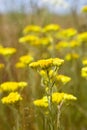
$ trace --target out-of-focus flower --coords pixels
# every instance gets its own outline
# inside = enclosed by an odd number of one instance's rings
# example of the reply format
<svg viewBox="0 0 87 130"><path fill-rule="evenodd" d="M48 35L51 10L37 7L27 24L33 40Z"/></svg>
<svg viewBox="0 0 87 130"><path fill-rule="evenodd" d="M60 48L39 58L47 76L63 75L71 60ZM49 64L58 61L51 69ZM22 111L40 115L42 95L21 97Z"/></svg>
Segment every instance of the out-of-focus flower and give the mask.
<svg viewBox="0 0 87 130"><path fill-rule="evenodd" d="M42 31L41 27L36 25L29 25L25 27L23 31L24 34L27 34L33 32L34 33L38 33Z"/></svg>
<svg viewBox="0 0 87 130"><path fill-rule="evenodd" d="M17 92L12 92L7 96L2 98L1 100L3 104L11 104L16 102L22 100L22 99L21 95Z"/></svg>
<svg viewBox="0 0 87 130"><path fill-rule="evenodd" d="M87 67L83 67L81 70L81 76L85 78L87 78Z"/></svg>
<svg viewBox="0 0 87 130"><path fill-rule="evenodd" d="M62 30L56 35L57 38L64 39L68 39L73 37L77 34L77 30L73 28L70 28Z"/></svg>
<svg viewBox="0 0 87 130"><path fill-rule="evenodd" d="M64 84L68 83L71 79L70 77L63 75L60 75L56 76L56 81L59 82L60 82Z"/></svg>
<svg viewBox="0 0 87 130"><path fill-rule="evenodd" d="M3 63L0 63L0 69L3 69L5 66Z"/></svg>
<svg viewBox="0 0 87 130"><path fill-rule="evenodd" d="M56 24L48 24L50 25L46 25L43 29L43 32L47 32L54 31L58 31L60 28L60 26Z"/></svg>
<svg viewBox="0 0 87 130"><path fill-rule="evenodd" d="M57 43L55 47L56 47L57 50L62 50L60 49L68 48L69 47L69 43L65 41L61 41Z"/></svg>
<svg viewBox="0 0 87 130"><path fill-rule="evenodd" d="M69 61L74 59L78 59L79 57L80 56L76 53L69 53L65 56L65 60Z"/></svg>
<svg viewBox="0 0 87 130"><path fill-rule="evenodd" d="M82 7L81 11L85 13L87 13L87 5L86 5Z"/></svg>
<svg viewBox="0 0 87 130"><path fill-rule="evenodd" d="M81 42L87 42L87 32L84 32L77 35L77 37L78 41Z"/></svg>
<svg viewBox="0 0 87 130"><path fill-rule="evenodd" d="M87 65L87 58L85 59L83 59L82 62L83 65Z"/></svg>
<svg viewBox="0 0 87 130"><path fill-rule="evenodd" d="M22 88L22 89L27 86L27 82L15 82L7 81L9 82L5 82L0 85L0 89L2 92L7 91L15 91Z"/></svg>
<svg viewBox="0 0 87 130"><path fill-rule="evenodd" d="M70 47L73 48L81 45L81 43L77 40L71 40L69 43Z"/></svg>
<svg viewBox="0 0 87 130"><path fill-rule="evenodd" d="M0 48L0 54L4 56L9 56L15 53L16 53L16 48L4 47L2 48Z"/></svg>

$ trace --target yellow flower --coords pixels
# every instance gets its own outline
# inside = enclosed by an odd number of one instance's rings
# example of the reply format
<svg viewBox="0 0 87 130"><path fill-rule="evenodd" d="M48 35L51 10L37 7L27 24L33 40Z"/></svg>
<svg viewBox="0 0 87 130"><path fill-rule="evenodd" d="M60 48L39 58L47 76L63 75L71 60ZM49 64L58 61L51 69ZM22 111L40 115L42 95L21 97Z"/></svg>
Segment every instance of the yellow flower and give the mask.
<svg viewBox="0 0 87 130"><path fill-rule="evenodd" d="M83 65L87 65L87 59L83 59L82 62Z"/></svg>
<svg viewBox="0 0 87 130"><path fill-rule="evenodd" d="M56 31L58 31L60 28L60 26L56 24L48 24L50 25L46 25L43 29L43 32Z"/></svg>
<svg viewBox="0 0 87 130"><path fill-rule="evenodd" d="M60 93L56 92L52 94L52 102L55 103L59 104L60 103L63 101L73 100L77 100L78 99L74 96L70 94L64 93Z"/></svg>
<svg viewBox="0 0 87 130"><path fill-rule="evenodd" d="M71 38L77 34L77 30L73 28L67 28L69 29L60 30L62 31L58 33L57 36L58 38L63 39Z"/></svg>
<svg viewBox="0 0 87 130"><path fill-rule="evenodd" d="M64 60L57 58L51 58L47 59L39 60L36 62L29 63L31 64L29 66L32 68L36 68L40 67L42 69L48 69L49 67L56 66L60 66L64 61Z"/></svg>
<svg viewBox="0 0 87 130"><path fill-rule="evenodd" d="M82 12L83 12L87 13L87 5L86 5L82 7Z"/></svg>
<svg viewBox="0 0 87 130"><path fill-rule="evenodd" d="M33 102L35 106L42 107L46 107L44 108L48 107L48 101L46 96L45 96L41 99L34 100L34 102Z"/></svg>
<svg viewBox="0 0 87 130"><path fill-rule="evenodd" d="M16 68L25 68L27 66L25 64L21 62L17 62L15 65Z"/></svg>
<svg viewBox="0 0 87 130"><path fill-rule="evenodd" d="M15 91L19 89L19 88L23 88L27 86L27 83L25 82L15 82L7 81L9 82L5 82L0 85L0 90L1 88L2 92L7 91Z"/></svg>
<svg viewBox="0 0 87 130"><path fill-rule="evenodd" d="M81 70L81 76L85 78L87 77L87 67L83 67Z"/></svg>
<svg viewBox="0 0 87 130"><path fill-rule="evenodd" d="M29 55L24 55L19 58L20 62L24 63L25 64L29 64L32 60L33 62L33 57Z"/></svg>
<svg viewBox="0 0 87 130"><path fill-rule="evenodd" d="M87 32L83 32L83 33L78 34L77 38L79 42L87 42Z"/></svg>
<svg viewBox="0 0 87 130"><path fill-rule="evenodd" d="M59 50L64 48L68 48L69 47L69 43L65 41L61 41L56 44L56 49Z"/></svg>
<svg viewBox="0 0 87 130"><path fill-rule="evenodd" d="M65 84L71 80L71 78L67 76L63 75L59 75L55 77L57 78L56 79L59 83L59 81L63 83L64 84Z"/></svg>
<svg viewBox="0 0 87 130"><path fill-rule="evenodd" d="M76 53L68 53L65 57L66 60L69 61L74 59L78 59L79 57L80 56Z"/></svg>
<svg viewBox="0 0 87 130"><path fill-rule="evenodd" d="M54 40L50 37L42 37L40 40L40 44L43 45L48 45Z"/></svg>
<svg viewBox="0 0 87 130"><path fill-rule="evenodd" d="M7 96L2 98L1 100L3 104L11 104L16 102L22 100L22 99L21 95L17 92L12 92Z"/></svg>
<svg viewBox="0 0 87 130"><path fill-rule="evenodd" d="M75 47L76 47L81 45L79 41L77 40L71 40L69 44L71 48L72 46L72 48Z"/></svg>
<svg viewBox="0 0 87 130"><path fill-rule="evenodd" d="M20 44L21 43L25 43L34 44L34 42L38 41L39 39L37 36L33 35L29 35L25 36L19 39Z"/></svg>
<svg viewBox="0 0 87 130"><path fill-rule="evenodd" d="M5 66L3 63L0 63L0 69L3 69Z"/></svg>
<svg viewBox="0 0 87 130"><path fill-rule="evenodd" d="M29 25L25 27L23 31L24 34L27 34L32 32L37 33L42 31L40 30L42 30L40 26L34 25Z"/></svg>
<svg viewBox="0 0 87 130"><path fill-rule="evenodd" d="M16 50L15 48L5 47L7 48L0 48L0 54L4 56L8 56L13 54L17 51Z"/></svg>

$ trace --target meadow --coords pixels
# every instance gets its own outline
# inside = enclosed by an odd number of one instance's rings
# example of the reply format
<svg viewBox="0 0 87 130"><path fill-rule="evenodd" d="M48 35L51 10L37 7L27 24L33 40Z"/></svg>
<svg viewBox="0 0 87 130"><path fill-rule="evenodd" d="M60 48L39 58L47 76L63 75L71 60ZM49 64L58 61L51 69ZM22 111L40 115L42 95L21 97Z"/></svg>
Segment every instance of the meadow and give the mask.
<svg viewBox="0 0 87 130"><path fill-rule="evenodd" d="M82 15L78 15L74 14L73 17L71 14L67 15L58 16L57 14L51 14L42 10L33 14L16 13L0 14L1 19L0 20L0 130L62 130L86 130L87 128L87 82L87 22L87 7L84 7L82 11Z"/></svg>

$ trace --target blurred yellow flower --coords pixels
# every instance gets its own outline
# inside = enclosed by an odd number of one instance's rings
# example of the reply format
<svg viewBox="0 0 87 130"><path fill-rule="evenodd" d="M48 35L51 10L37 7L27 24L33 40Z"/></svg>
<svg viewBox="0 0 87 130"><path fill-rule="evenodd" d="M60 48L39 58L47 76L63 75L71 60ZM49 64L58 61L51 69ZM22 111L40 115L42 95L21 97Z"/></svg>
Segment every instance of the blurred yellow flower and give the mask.
<svg viewBox="0 0 87 130"><path fill-rule="evenodd" d="M33 57L32 56L27 54L28 55L24 55L19 58L19 61L25 64L28 64L33 61Z"/></svg>
<svg viewBox="0 0 87 130"><path fill-rule="evenodd" d="M21 95L17 92L12 92L7 96L2 98L1 100L3 104L11 104L16 102L22 100L22 99Z"/></svg>
<svg viewBox="0 0 87 130"><path fill-rule="evenodd" d="M60 28L60 26L56 24L48 24L50 25L46 25L43 29L43 32L47 32L54 31L58 31Z"/></svg>
<svg viewBox="0 0 87 130"><path fill-rule="evenodd" d="M19 63L18 61L15 65L16 68L25 68L27 66L25 64L19 61Z"/></svg>
<svg viewBox="0 0 87 130"><path fill-rule="evenodd" d="M81 76L85 78L87 78L87 67L83 67L81 70Z"/></svg>
<svg viewBox="0 0 87 130"><path fill-rule="evenodd" d="M13 54L16 53L16 48L4 47L6 48L2 47L4 48L0 48L0 54L4 56L8 56Z"/></svg>
<svg viewBox="0 0 87 130"><path fill-rule="evenodd" d="M76 53L69 53L65 56L65 60L69 61L74 59L78 59L79 57L80 56Z"/></svg>
<svg viewBox="0 0 87 130"><path fill-rule="evenodd" d="M0 85L0 89L2 92L7 91L15 91L19 89L19 88L23 88L27 86L27 82L17 82L7 81L9 82L5 82Z"/></svg>
<svg viewBox="0 0 87 130"><path fill-rule="evenodd" d="M37 33L42 31L41 27L36 25L29 25L25 27L23 31L24 34L27 34L32 32Z"/></svg>
<svg viewBox="0 0 87 130"><path fill-rule="evenodd" d="M82 62L83 65L87 65L87 59L83 59Z"/></svg>
<svg viewBox="0 0 87 130"><path fill-rule="evenodd" d="M87 42L87 32L84 32L77 35L77 40L80 42Z"/></svg>
<svg viewBox="0 0 87 130"><path fill-rule="evenodd" d="M0 69L3 69L5 66L3 63L0 63Z"/></svg>
<svg viewBox="0 0 87 130"><path fill-rule="evenodd" d="M81 45L81 43L77 40L72 40L69 42L69 46L73 48Z"/></svg>
<svg viewBox="0 0 87 130"><path fill-rule="evenodd" d="M71 79L70 77L63 75L60 75L56 76L57 83L58 82L62 82L64 84L68 83Z"/></svg>
<svg viewBox="0 0 87 130"><path fill-rule="evenodd" d="M61 41L57 43L55 47L56 47L57 50L62 50L60 49L68 48L69 47L69 43L65 41Z"/></svg>
<svg viewBox="0 0 87 130"><path fill-rule="evenodd" d="M39 39L37 36L33 35L27 35L25 36L20 38L19 41L21 43L25 43L34 44L35 41L36 43Z"/></svg>
<svg viewBox="0 0 87 130"><path fill-rule="evenodd" d="M82 7L82 12L83 12L87 13L87 5L86 5Z"/></svg>

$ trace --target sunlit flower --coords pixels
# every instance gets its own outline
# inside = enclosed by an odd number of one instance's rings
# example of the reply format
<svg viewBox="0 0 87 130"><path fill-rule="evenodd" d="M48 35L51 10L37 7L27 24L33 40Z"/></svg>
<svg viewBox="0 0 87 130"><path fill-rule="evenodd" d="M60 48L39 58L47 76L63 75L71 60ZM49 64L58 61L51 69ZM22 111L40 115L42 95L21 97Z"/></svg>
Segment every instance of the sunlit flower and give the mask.
<svg viewBox="0 0 87 130"><path fill-rule="evenodd" d="M82 7L82 12L87 13L87 5L86 5Z"/></svg>
<svg viewBox="0 0 87 130"><path fill-rule="evenodd" d="M20 43L25 43L34 44L34 42L37 42L39 38L37 36L33 35L26 35L28 36L21 37L19 40Z"/></svg>
<svg viewBox="0 0 87 130"><path fill-rule="evenodd" d="M57 83L58 82L63 82L61 83L65 84L71 80L71 78L67 76L63 75L60 75L56 76Z"/></svg>
<svg viewBox="0 0 87 130"><path fill-rule="evenodd" d="M50 25L46 25L43 29L43 32L47 32L54 31L58 31L60 28L60 26L56 24L48 24Z"/></svg>
<svg viewBox="0 0 87 130"><path fill-rule="evenodd" d="M23 88L27 86L27 83L25 82L15 82L7 81L9 82L5 82L0 85L0 89L4 92L5 91L15 91L21 88Z"/></svg>
<svg viewBox="0 0 87 130"><path fill-rule="evenodd" d="M4 48L0 48L0 54L4 56L8 56L13 54L16 53L16 49L15 48L5 47L6 48L2 47Z"/></svg>
<svg viewBox="0 0 87 130"><path fill-rule="evenodd" d="M61 41L56 44L56 49L59 50L63 49L64 48L68 48L69 47L69 43L65 41Z"/></svg>
<svg viewBox="0 0 87 130"><path fill-rule="evenodd" d="M87 65L87 59L83 59L82 62L83 65Z"/></svg>
<svg viewBox="0 0 87 130"><path fill-rule="evenodd" d="M69 61L74 59L78 59L79 57L80 56L76 53L68 53L65 57L66 60Z"/></svg>
<svg viewBox="0 0 87 130"><path fill-rule="evenodd" d="M27 66L25 64L19 61L19 63L18 61L15 65L16 68L25 68Z"/></svg>
<svg viewBox="0 0 87 130"><path fill-rule="evenodd" d="M37 33L42 31L40 30L42 30L40 26L34 25L29 25L25 27L23 31L24 34L27 34L32 32Z"/></svg>
<svg viewBox="0 0 87 130"><path fill-rule="evenodd" d="M20 57L19 60L21 62L25 64L28 64L33 61L33 57L30 55L24 55Z"/></svg>
<svg viewBox="0 0 87 130"><path fill-rule="evenodd" d="M77 37L78 41L83 42L87 42L87 32L84 32L79 34L78 35Z"/></svg>
<svg viewBox="0 0 87 130"><path fill-rule="evenodd" d="M87 78L87 67L83 67L81 70L81 76L85 78Z"/></svg>
<svg viewBox="0 0 87 130"><path fill-rule="evenodd" d="M29 63L31 64L29 66L32 68L36 68L40 67L42 69L46 69L53 66L60 66L64 61L64 60L57 58L52 58L48 59L39 60L36 62Z"/></svg>
<svg viewBox="0 0 87 130"><path fill-rule="evenodd" d="M17 92L12 92L7 96L2 98L1 100L3 104L11 104L16 102L22 100L22 99L21 95Z"/></svg>
<svg viewBox="0 0 87 130"><path fill-rule="evenodd" d="M42 99L33 100L35 101L33 102L35 106L40 107L46 107L44 108L48 107L48 102L47 97L43 97Z"/></svg>
<svg viewBox="0 0 87 130"><path fill-rule="evenodd" d="M71 40L69 43L70 47L74 48L75 47L80 46L82 44L77 40Z"/></svg>
<svg viewBox="0 0 87 130"><path fill-rule="evenodd" d="M0 63L0 69L3 69L5 66L3 63Z"/></svg>

